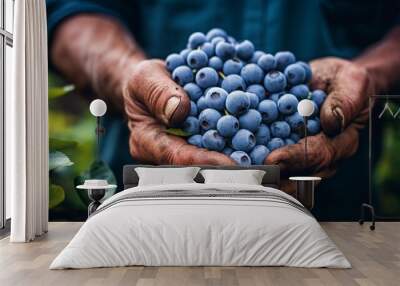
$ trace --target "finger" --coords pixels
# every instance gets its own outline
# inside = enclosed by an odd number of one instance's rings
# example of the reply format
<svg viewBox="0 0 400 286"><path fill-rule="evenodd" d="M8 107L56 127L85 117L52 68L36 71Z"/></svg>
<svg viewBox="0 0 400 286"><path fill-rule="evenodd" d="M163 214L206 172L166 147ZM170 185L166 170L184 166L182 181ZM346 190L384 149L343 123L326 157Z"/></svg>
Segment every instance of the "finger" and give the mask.
<svg viewBox="0 0 400 286"><path fill-rule="evenodd" d="M186 117L190 110L190 100L182 88L172 80L170 75L166 69L164 63L160 60L148 60L138 64L133 73L127 86L127 90L124 92L124 96L130 97L144 104L151 114L167 126L173 126L182 122Z"/></svg>
<svg viewBox="0 0 400 286"><path fill-rule="evenodd" d="M325 60L319 60L311 63L313 71L314 77L311 84L313 88L323 89L328 93L327 97L321 108L320 114L322 127L327 134L332 136L341 132L367 107L365 98L368 94L368 78L365 71L350 63L339 59L327 59Z"/></svg>
<svg viewBox="0 0 400 286"><path fill-rule="evenodd" d="M286 147L275 150L267 157L265 163L268 164L279 164L283 173L293 174L300 171L304 172L313 173L331 169L333 170L339 160L346 158L354 154L358 147L358 131L354 126L350 126L340 134L332 139L327 137L323 132L314 136L307 137L307 162L305 159L305 137L296 144L286 146Z"/></svg>
<svg viewBox="0 0 400 286"><path fill-rule="evenodd" d="M148 124L142 124L133 128L132 127L133 122L128 123L132 131L130 139L130 151L133 157L137 159L154 163L159 164L190 165L235 165L234 161L223 154L196 147L187 143L183 138L171 135L166 133L164 128L156 123Z"/></svg>

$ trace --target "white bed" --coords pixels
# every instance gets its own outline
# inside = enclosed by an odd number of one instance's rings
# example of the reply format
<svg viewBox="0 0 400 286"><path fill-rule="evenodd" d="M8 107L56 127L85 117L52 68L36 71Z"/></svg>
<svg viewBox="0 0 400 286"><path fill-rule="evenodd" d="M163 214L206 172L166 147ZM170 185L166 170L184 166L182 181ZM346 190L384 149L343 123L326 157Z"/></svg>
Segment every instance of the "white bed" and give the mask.
<svg viewBox="0 0 400 286"><path fill-rule="evenodd" d="M51 264L50 269L107 267L135 265L158 266L278 266L351 268L350 264L313 217L300 203L290 196L276 189L262 186L231 184L204 184L193 183L185 184L134 187L117 194L105 201L94 215L88 219L73 239ZM201 194L193 197L193 193Z"/></svg>

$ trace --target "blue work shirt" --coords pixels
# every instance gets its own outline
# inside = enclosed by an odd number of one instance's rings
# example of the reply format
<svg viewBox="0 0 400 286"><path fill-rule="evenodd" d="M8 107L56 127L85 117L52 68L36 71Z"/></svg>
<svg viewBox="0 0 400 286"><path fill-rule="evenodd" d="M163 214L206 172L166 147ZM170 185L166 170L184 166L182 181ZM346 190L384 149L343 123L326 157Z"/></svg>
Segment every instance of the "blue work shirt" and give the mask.
<svg viewBox="0 0 400 286"><path fill-rule="evenodd" d="M360 54L367 46L380 40L398 21L398 2L389 0L385 1L305 0L300 1L290 0L249 0L245 1L199 0L148 0L144 1L102 0L47 0L49 43L51 45L53 33L57 26L67 18L80 13L95 13L118 19L134 36L149 58L165 58L168 54L182 50L186 45L188 36L195 31L205 32L214 27L221 27L238 40L248 39L254 43L257 49L272 53L282 50L291 50L298 59L306 61L325 56L333 56L350 59ZM368 143L366 134L361 134L359 152L342 165L334 179L325 180L318 190L316 207L314 213L321 219L354 219L358 214L358 208L367 193L367 155ZM116 175L121 186L122 165L133 162L130 156L128 142L129 132L121 114L108 114L105 119L106 134L102 144L102 158L109 163Z"/></svg>

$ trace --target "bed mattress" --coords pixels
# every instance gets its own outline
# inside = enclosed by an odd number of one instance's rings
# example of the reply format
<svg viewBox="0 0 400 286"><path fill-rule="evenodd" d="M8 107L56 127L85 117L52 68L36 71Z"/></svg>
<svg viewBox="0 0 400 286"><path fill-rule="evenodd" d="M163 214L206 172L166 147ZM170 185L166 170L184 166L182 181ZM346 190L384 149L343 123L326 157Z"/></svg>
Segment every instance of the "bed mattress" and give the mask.
<svg viewBox="0 0 400 286"><path fill-rule="evenodd" d="M194 184L186 184L134 187L117 194L105 201L99 208L84 224L72 240L51 264L50 269L109 267L137 265L152 266L280 266L349 268L350 264L341 252L327 235L312 215L294 198L277 189L252 185L226 184Z"/></svg>

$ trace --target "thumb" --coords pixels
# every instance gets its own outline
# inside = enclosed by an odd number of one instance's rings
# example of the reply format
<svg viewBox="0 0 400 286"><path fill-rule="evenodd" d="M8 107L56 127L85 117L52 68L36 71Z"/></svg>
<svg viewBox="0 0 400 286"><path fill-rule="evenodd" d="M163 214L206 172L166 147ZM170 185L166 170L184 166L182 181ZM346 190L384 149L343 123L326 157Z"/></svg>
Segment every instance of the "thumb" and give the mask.
<svg viewBox="0 0 400 286"><path fill-rule="evenodd" d="M365 71L350 62L344 60L333 58L325 58L327 59L317 60L311 63L313 71L314 77L311 84L314 89L316 88L325 90L328 95L321 108L320 114L321 120L321 124L325 133L332 136L341 132L360 115L366 107L366 98L368 95L368 77Z"/></svg>
<svg viewBox="0 0 400 286"><path fill-rule="evenodd" d="M168 72L165 67L164 62L160 60L146 60L138 64L131 76L124 92L125 101L129 103L130 100L134 100L138 101L145 106L152 115L166 125L171 126L176 125L184 120L190 111L190 100L182 88L172 80Z"/></svg>

